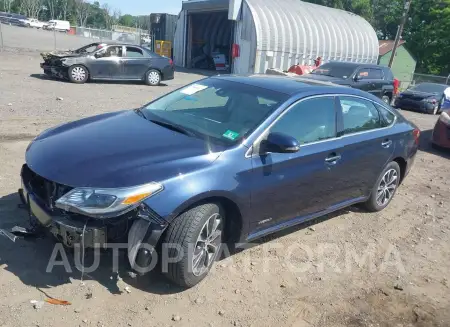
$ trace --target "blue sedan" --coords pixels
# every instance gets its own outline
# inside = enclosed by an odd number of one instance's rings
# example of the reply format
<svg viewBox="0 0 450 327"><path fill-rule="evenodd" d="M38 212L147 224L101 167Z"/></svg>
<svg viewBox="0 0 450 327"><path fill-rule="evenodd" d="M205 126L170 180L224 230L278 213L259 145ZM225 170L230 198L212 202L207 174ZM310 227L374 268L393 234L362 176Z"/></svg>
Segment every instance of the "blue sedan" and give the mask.
<svg viewBox="0 0 450 327"><path fill-rule="evenodd" d="M144 273L143 267L153 266L156 252L170 257L163 271L174 283L191 288L205 277L225 245L249 242L263 236L315 218L354 204L363 204L368 211L380 211L389 204L412 165L418 148L420 131L395 110L374 96L355 89L303 79L257 75L253 76L218 76L204 79L181 88L137 109L104 114L61 125L47 130L33 140L26 151L26 162L21 171L22 187L19 192L36 225L46 228L69 248L81 242L84 247L102 246L126 238L129 263L137 272Z"/></svg>

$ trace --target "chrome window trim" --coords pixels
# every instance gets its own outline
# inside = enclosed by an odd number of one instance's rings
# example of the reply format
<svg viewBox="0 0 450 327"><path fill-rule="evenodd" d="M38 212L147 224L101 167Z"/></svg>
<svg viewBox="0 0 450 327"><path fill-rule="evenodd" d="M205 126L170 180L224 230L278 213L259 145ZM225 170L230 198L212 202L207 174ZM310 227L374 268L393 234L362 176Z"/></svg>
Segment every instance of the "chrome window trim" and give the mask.
<svg viewBox="0 0 450 327"><path fill-rule="evenodd" d="M394 115L394 119L392 123L385 127L347 134L340 136L336 136L333 138L318 141L300 145L300 148L321 143L332 141L345 138L351 136L359 135L387 129L392 128L397 121L397 116L392 110L381 104L371 99L369 99L359 95L347 94L324 94L320 95L315 95L306 97L301 99L297 101L292 104L285 110L259 135L253 143L248 149L245 154L245 158L251 158L255 155L252 152L255 145L262 141L261 139L278 121L280 119L295 106L300 103L307 100L316 98L327 97L352 97L361 99L373 103L374 105L378 105ZM376 107L374 108L378 111Z"/></svg>

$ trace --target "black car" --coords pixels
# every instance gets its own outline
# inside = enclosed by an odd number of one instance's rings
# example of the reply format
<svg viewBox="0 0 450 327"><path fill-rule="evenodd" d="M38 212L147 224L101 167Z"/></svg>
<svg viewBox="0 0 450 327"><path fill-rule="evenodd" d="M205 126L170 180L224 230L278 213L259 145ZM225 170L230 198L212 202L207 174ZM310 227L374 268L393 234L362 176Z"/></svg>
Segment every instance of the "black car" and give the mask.
<svg viewBox="0 0 450 327"><path fill-rule="evenodd" d="M371 64L366 64L347 62L330 62L322 65L309 74L303 77L319 80L332 82L336 84L349 86L355 88L368 92L380 98L386 103L390 103L393 97L394 85L394 77L389 67L382 66Z"/></svg>
<svg viewBox="0 0 450 327"><path fill-rule="evenodd" d="M67 79L74 83L85 83L88 79L95 80L129 80L144 81L149 85L158 85L161 81L174 79L174 66L171 59L154 53L148 49L135 45L115 43L102 43L98 42L87 45L75 51L42 53L44 61L41 65L45 74L56 77Z"/></svg>
<svg viewBox="0 0 450 327"><path fill-rule="evenodd" d="M394 105L396 108L413 110L434 115L440 113L445 100L444 92L450 85L434 83L420 83L401 93L397 96Z"/></svg>

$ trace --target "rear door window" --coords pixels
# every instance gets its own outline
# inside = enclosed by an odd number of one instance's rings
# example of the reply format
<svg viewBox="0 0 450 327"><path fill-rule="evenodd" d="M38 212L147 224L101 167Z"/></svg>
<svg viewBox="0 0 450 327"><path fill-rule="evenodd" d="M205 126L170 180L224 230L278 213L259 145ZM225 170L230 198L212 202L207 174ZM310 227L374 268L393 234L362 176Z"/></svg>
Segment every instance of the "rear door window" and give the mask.
<svg viewBox="0 0 450 327"><path fill-rule="evenodd" d="M391 125L395 120L396 117L395 114L385 108L380 105L376 105L376 107L378 110L380 114L382 119L381 123L382 127L387 127Z"/></svg>
<svg viewBox="0 0 450 327"><path fill-rule="evenodd" d="M343 135L345 135L376 129L384 127L378 110L372 102L360 98L348 97L340 97L339 100L341 105L343 117Z"/></svg>
<svg viewBox="0 0 450 327"><path fill-rule="evenodd" d="M134 47L130 47L128 45L126 48L126 57L129 58L140 58L144 57L144 54L142 50L138 48Z"/></svg>
<svg viewBox="0 0 450 327"><path fill-rule="evenodd" d="M369 71L369 79L375 79L379 80L383 79L383 74L381 69L371 68Z"/></svg>

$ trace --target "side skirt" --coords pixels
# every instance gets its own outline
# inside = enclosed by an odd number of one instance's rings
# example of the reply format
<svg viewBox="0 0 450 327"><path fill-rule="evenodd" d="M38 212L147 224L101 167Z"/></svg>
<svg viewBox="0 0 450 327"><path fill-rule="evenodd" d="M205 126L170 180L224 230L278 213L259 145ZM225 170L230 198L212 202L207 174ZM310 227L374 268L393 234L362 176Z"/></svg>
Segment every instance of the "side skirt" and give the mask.
<svg viewBox="0 0 450 327"><path fill-rule="evenodd" d="M296 217L294 218L269 227L266 229L254 232L249 234L246 241L249 242L269 234L271 234L293 226L312 220L325 215L355 204L363 202L367 200L367 197L360 197L350 200L346 201L330 207L325 210L315 213L309 215Z"/></svg>

